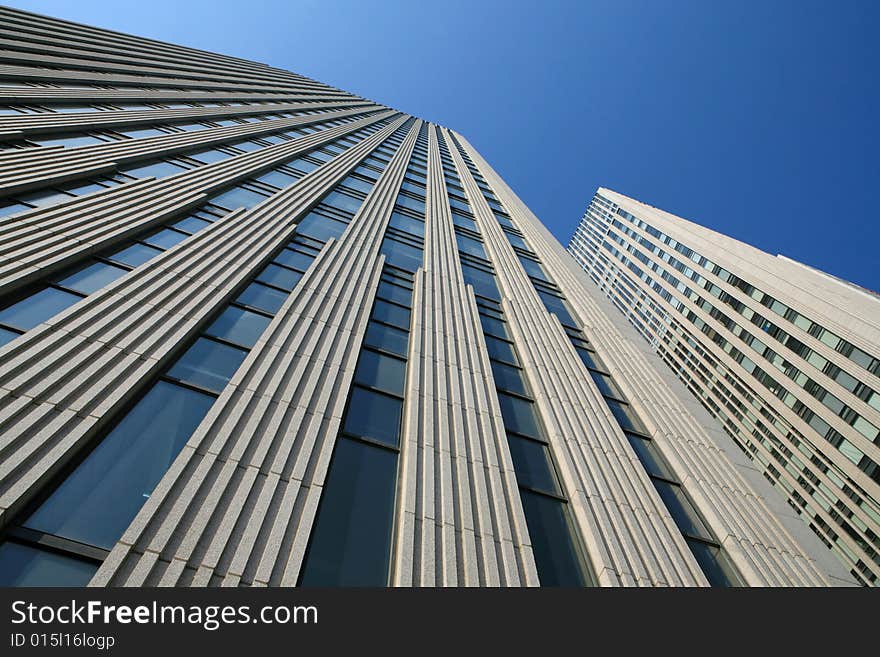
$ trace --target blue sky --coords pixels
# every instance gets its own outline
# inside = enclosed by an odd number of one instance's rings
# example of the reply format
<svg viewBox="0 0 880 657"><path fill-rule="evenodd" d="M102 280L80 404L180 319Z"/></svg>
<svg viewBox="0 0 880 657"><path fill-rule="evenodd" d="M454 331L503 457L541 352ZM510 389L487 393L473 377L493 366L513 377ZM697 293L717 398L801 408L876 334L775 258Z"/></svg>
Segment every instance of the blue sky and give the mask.
<svg viewBox="0 0 880 657"><path fill-rule="evenodd" d="M409 2L338 0L220 2L200 0L101 1L89 0L5 0L8 5L66 19L256 60L291 70L450 127L464 134L565 245L597 186L605 186L730 235L773 253L781 253L872 289L880 291L880 227L876 199L880 183L880 2L789 0L738 1L632 0L587 1L413 0Z"/></svg>

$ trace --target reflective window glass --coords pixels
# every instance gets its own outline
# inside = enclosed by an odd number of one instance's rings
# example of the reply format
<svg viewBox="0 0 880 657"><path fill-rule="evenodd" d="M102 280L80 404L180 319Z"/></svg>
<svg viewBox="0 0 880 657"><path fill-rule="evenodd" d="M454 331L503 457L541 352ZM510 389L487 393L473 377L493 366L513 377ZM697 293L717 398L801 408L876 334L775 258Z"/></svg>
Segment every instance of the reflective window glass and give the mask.
<svg viewBox="0 0 880 657"><path fill-rule="evenodd" d="M97 262L57 282L61 286L88 295L104 287L129 272L125 269L101 262Z"/></svg>
<svg viewBox="0 0 880 657"><path fill-rule="evenodd" d="M26 331L47 320L80 300L80 296L64 291L53 288L46 288L13 304L0 312L0 324Z"/></svg>
<svg viewBox="0 0 880 657"><path fill-rule="evenodd" d="M74 558L11 541L0 544L0 587L83 587L88 583L97 570L99 564Z"/></svg>
<svg viewBox="0 0 880 657"><path fill-rule="evenodd" d="M259 314L230 305L205 332L209 335L221 338L249 349L254 346L259 338L263 334L272 319Z"/></svg>
<svg viewBox="0 0 880 657"><path fill-rule="evenodd" d="M199 338L178 360L169 371L169 376L216 392L221 392L247 355L246 351L204 338Z"/></svg>

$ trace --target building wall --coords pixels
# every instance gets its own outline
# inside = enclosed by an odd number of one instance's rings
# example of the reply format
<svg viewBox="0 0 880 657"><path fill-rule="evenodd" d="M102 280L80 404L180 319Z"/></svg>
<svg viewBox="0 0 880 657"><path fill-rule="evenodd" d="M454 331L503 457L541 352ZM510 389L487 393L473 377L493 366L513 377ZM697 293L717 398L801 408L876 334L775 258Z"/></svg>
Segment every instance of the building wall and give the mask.
<svg viewBox="0 0 880 657"><path fill-rule="evenodd" d="M880 409L877 351L880 299L873 293L780 256L775 256L601 187L571 241L568 249L599 287L671 367L823 541L834 550L861 583L874 583L880 566L878 532L880 513L877 503Z"/></svg>
<svg viewBox="0 0 880 657"><path fill-rule="evenodd" d="M0 572L38 557L76 578L88 562L91 586L277 586L341 584L528 586L575 582L613 586L708 585L714 576L696 556L710 553L745 585L835 585L853 582L731 444L593 291L563 249L460 134L383 106L269 66L0 9L0 33L7 41L0 100L11 108L0 116L0 193L5 204L0 224L0 434ZM602 359L624 400L610 402L584 364L585 352ZM670 480L661 486L633 448L642 441L660 452ZM504 370L486 317L497 317L517 364ZM681 528L688 517L659 492L677 490L704 533L694 538ZM643 423L634 438L625 434L614 403ZM497 299L474 293L486 280L497 288ZM542 489L524 463L554 480ZM159 428L167 412L192 421ZM537 280L524 269L523 257L550 280ZM118 510L135 485L143 495ZM172 389L169 404L148 406ZM352 546L332 539L346 531ZM384 408L401 413L396 426Z"/></svg>

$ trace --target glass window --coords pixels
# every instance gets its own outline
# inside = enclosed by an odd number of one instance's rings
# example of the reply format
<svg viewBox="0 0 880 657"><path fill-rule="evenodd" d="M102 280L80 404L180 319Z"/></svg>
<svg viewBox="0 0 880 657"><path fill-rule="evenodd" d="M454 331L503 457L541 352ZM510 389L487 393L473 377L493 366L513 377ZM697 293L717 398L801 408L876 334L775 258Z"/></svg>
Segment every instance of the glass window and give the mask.
<svg viewBox="0 0 880 657"><path fill-rule="evenodd" d="M266 286L258 282L252 282L238 297L236 302L273 314L278 311L288 297L288 295L282 292Z"/></svg>
<svg viewBox="0 0 880 657"><path fill-rule="evenodd" d="M177 174L187 170L172 163L163 161L146 165L130 167L120 168L120 172L136 178L142 178L151 177L160 178Z"/></svg>
<svg viewBox="0 0 880 657"><path fill-rule="evenodd" d="M582 587L589 584L573 533L567 505L562 502L537 493L521 490L521 496L538 573L540 584L545 587Z"/></svg>
<svg viewBox="0 0 880 657"><path fill-rule="evenodd" d="M20 212L31 209L30 206L15 202L8 201L0 203L0 216L8 216Z"/></svg>
<svg viewBox="0 0 880 657"><path fill-rule="evenodd" d="M505 235L512 246L528 251L531 251L526 243L523 238L517 235L504 231ZM523 260L521 257L521 261Z"/></svg>
<svg viewBox="0 0 880 657"><path fill-rule="evenodd" d="M425 226L424 222L397 212L392 212L389 223L389 226L410 234L423 238L425 231Z"/></svg>
<svg viewBox="0 0 880 657"><path fill-rule="evenodd" d="M520 255L519 259L525 270L528 275L545 281L549 281L540 264L530 259Z"/></svg>
<svg viewBox="0 0 880 657"><path fill-rule="evenodd" d="M39 549L11 541L0 544L0 587L45 587L56 586L83 587L88 583L97 570L98 564L70 557L46 550Z"/></svg>
<svg viewBox="0 0 880 657"><path fill-rule="evenodd" d="M404 391L406 362L402 360L367 349L361 352L355 375L356 382L402 396Z"/></svg>
<svg viewBox="0 0 880 657"><path fill-rule="evenodd" d="M476 233L480 232L474 220L468 217L462 215L452 211L452 218L454 225L459 226L472 231Z"/></svg>
<svg viewBox="0 0 880 657"><path fill-rule="evenodd" d="M363 202L359 199L337 191L333 191L322 199L322 204L328 205L337 209L355 214Z"/></svg>
<svg viewBox="0 0 880 657"><path fill-rule="evenodd" d="M582 347L575 347L578 354L585 366L589 368L600 369L605 369L594 352L588 350Z"/></svg>
<svg viewBox="0 0 880 657"><path fill-rule="evenodd" d="M623 396L612 379L607 375L593 371L590 371L590 375L602 394L620 399L623 399Z"/></svg>
<svg viewBox="0 0 880 657"><path fill-rule="evenodd" d="M570 313L564 300L540 289L536 288L537 293L542 300L549 313L550 312L556 314L561 323L568 326L577 327L577 323Z"/></svg>
<svg viewBox="0 0 880 657"><path fill-rule="evenodd" d="M231 157L230 154L218 150L211 149L202 151L186 155L188 157L207 164L217 162Z"/></svg>
<svg viewBox="0 0 880 657"><path fill-rule="evenodd" d="M464 282L472 286L475 293L491 299L500 300L501 296L494 275L488 273L473 267L468 266L462 263L461 266Z"/></svg>
<svg viewBox="0 0 880 657"><path fill-rule="evenodd" d="M145 138L150 137L165 136L168 134L160 130L151 128L145 128L143 129L134 129L121 131L117 131L121 134L126 135L132 138Z"/></svg>
<svg viewBox="0 0 880 657"><path fill-rule="evenodd" d="M151 245L164 250L172 247L189 237L189 235L173 230L166 228L144 238L143 241Z"/></svg>
<svg viewBox="0 0 880 657"><path fill-rule="evenodd" d="M251 152L259 150L264 147L252 141L249 140L247 141L238 142L232 145L233 147L241 150L247 152Z"/></svg>
<svg viewBox="0 0 880 657"><path fill-rule="evenodd" d="M681 486L657 479L651 479L675 522L683 534L711 540L712 536L700 518L698 513L685 494Z"/></svg>
<svg viewBox="0 0 880 657"><path fill-rule="evenodd" d="M162 253L162 251L156 248L142 244L137 243L127 247L108 257L110 259L120 263L128 265L132 267L136 267L141 265Z"/></svg>
<svg viewBox="0 0 880 657"><path fill-rule="evenodd" d="M653 441L632 434L626 433L628 439L643 466L649 475L660 477L667 479L675 479L675 478Z"/></svg>
<svg viewBox="0 0 880 657"><path fill-rule="evenodd" d="M231 210L242 207L246 208L250 208L265 200L268 197L254 191L239 187L233 187L233 188L221 194L210 199L211 203L224 207Z"/></svg>
<svg viewBox="0 0 880 657"><path fill-rule="evenodd" d="M245 351L204 338L199 338L178 360L168 373L171 377L220 393L248 354Z"/></svg>
<svg viewBox="0 0 880 657"><path fill-rule="evenodd" d="M344 431L353 435L372 439L393 447L398 446L398 442L403 402L399 399L353 385L345 422Z"/></svg>
<svg viewBox="0 0 880 657"><path fill-rule="evenodd" d="M536 415L533 402L499 392L498 397L505 426L508 430L534 438L541 439L538 419Z"/></svg>
<svg viewBox="0 0 880 657"><path fill-rule="evenodd" d="M691 538L685 538L698 563L712 586L719 587L733 587L742 586L742 582L735 568L725 553L719 548Z"/></svg>
<svg viewBox="0 0 880 657"><path fill-rule="evenodd" d="M265 266L258 276L256 280L284 289L288 291L292 291L303 275L302 273L270 263Z"/></svg>
<svg viewBox="0 0 880 657"><path fill-rule="evenodd" d="M524 395L528 394L521 370L492 360L490 362L495 383L498 388Z"/></svg>
<svg viewBox="0 0 880 657"><path fill-rule="evenodd" d="M339 184L349 188L360 191L365 194L369 194L372 191L373 185L369 182L360 178L352 176L348 176Z"/></svg>
<svg viewBox="0 0 880 657"><path fill-rule="evenodd" d="M82 298L74 294L53 288L46 288L0 311L0 324L26 331L45 321L77 302Z"/></svg>
<svg viewBox="0 0 880 657"><path fill-rule="evenodd" d="M367 330L365 337L365 344L371 346L403 356L407 356L408 340L408 332L400 329L370 321Z"/></svg>
<svg viewBox="0 0 880 657"><path fill-rule="evenodd" d="M62 202L69 201L75 197L64 192L52 189L47 189L22 195L18 195L18 199L25 202L38 207L44 207Z"/></svg>
<svg viewBox="0 0 880 657"><path fill-rule="evenodd" d="M408 244L386 237L382 245L381 251L386 257L386 263L404 270L415 272L422 264L423 253L422 250Z"/></svg>
<svg viewBox="0 0 880 657"><path fill-rule="evenodd" d="M318 168L318 165L312 162L302 159L297 159L290 162L286 163L286 165L304 173L308 173Z"/></svg>
<svg viewBox="0 0 880 657"><path fill-rule="evenodd" d="M456 233L456 239L460 252L488 260L488 258L483 246L480 242L472 238Z"/></svg>
<svg viewBox="0 0 880 657"><path fill-rule="evenodd" d="M4 346L16 338L21 334L4 328L0 327L0 347Z"/></svg>
<svg viewBox="0 0 880 657"><path fill-rule="evenodd" d="M392 301L401 305L410 306L411 302L412 294L410 290L383 280L379 284L377 291L378 297L387 301Z"/></svg>
<svg viewBox="0 0 880 657"><path fill-rule="evenodd" d="M212 222L207 221L198 217L190 216L179 221L172 225L174 228L188 233L193 234L211 225Z"/></svg>
<svg viewBox="0 0 880 657"><path fill-rule="evenodd" d="M87 135L80 136L71 136L47 138L29 139L33 142L45 147L54 146L58 146L72 148L106 143L95 137Z"/></svg>
<svg viewBox="0 0 880 657"><path fill-rule="evenodd" d="M206 331L206 334L221 338L249 349L254 346L259 338L263 334L272 319L259 314L233 306L229 306Z"/></svg>
<svg viewBox="0 0 880 657"><path fill-rule="evenodd" d="M629 404L621 403L611 399L606 399L607 404L618 423L622 429L632 431L639 433L648 433L647 429L640 420L635 412Z"/></svg>
<svg viewBox="0 0 880 657"><path fill-rule="evenodd" d="M342 437L337 441L302 570L300 586L386 586L390 558L397 465L397 455L391 451Z"/></svg>
<svg viewBox="0 0 880 657"><path fill-rule="evenodd" d="M396 204L415 212L421 216L424 216L425 212L425 203L422 201L403 194L400 194L397 198Z"/></svg>
<svg viewBox="0 0 880 657"><path fill-rule="evenodd" d="M61 286L88 295L104 287L129 272L125 269L101 262L95 263L57 282Z"/></svg>
<svg viewBox="0 0 880 657"><path fill-rule="evenodd" d="M391 304L379 299L375 300L372 316L373 318L404 329L409 329L410 319L410 311L397 305Z"/></svg>
<svg viewBox="0 0 880 657"><path fill-rule="evenodd" d="M479 317L484 331L486 333L496 336L509 339L509 335L504 322L495 318L480 313Z"/></svg>
<svg viewBox="0 0 880 657"><path fill-rule="evenodd" d="M297 232L321 241L325 242L332 238L338 239L344 232L349 224L315 213L310 213L299 222Z"/></svg>
<svg viewBox="0 0 880 657"><path fill-rule="evenodd" d="M519 365L512 345L505 341L497 339L489 335L484 336L487 345L487 349L490 357L494 359L502 361L509 364Z"/></svg>
<svg viewBox="0 0 880 657"><path fill-rule="evenodd" d="M519 485L549 493L559 495L560 491L554 468L547 445L524 438L508 434L508 441L516 475Z"/></svg>
<svg viewBox="0 0 880 657"><path fill-rule="evenodd" d="M299 179L292 175L279 171L269 171L269 172L260 176L254 180L275 186L280 188L284 188L296 182Z"/></svg>
<svg viewBox="0 0 880 657"><path fill-rule="evenodd" d="M285 248L274 258L274 262L305 272L314 260L314 256L305 254L301 252Z"/></svg>
<svg viewBox="0 0 880 657"><path fill-rule="evenodd" d="M214 402L213 397L160 380L23 524L27 527L106 549L111 549L143 504Z"/></svg>

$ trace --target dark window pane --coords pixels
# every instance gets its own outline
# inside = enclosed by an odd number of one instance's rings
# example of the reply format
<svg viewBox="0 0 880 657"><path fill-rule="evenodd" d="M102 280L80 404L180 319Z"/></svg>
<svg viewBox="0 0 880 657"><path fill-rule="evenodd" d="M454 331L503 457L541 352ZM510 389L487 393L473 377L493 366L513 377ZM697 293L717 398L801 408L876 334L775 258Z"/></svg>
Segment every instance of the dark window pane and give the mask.
<svg viewBox="0 0 880 657"><path fill-rule="evenodd" d="M472 286L475 293L495 300L500 300L501 298L494 275L488 273L472 267L462 264L462 270L464 282Z"/></svg>
<svg viewBox="0 0 880 657"><path fill-rule="evenodd" d="M379 320L408 330L410 322L410 311L405 308L385 302L377 298L374 307L372 317Z"/></svg>
<svg viewBox="0 0 880 657"><path fill-rule="evenodd" d="M578 545L574 537L566 503L539 494L521 490L521 496L540 582L544 587L580 587L587 586L589 582L586 576Z"/></svg>
<svg viewBox="0 0 880 657"><path fill-rule="evenodd" d="M405 357L407 354L409 332L382 324L378 324L371 321L368 326L365 338L365 344L371 346L395 353Z"/></svg>
<svg viewBox="0 0 880 657"><path fill-rule="evenodd" d="M250 190L239 187L235 187L226 192L210 199L211 204L216 204L231 210L241 207L248 208L252 207L265 200L268 197Z"/></svg>
<svg viewBox="0 0 880 657"><path fill-rule="evenodd" d="M480 232L474 220L468 217L466 217L456 212L452 212L452 218L454 225L462 227L470 230L476 233Z"/></svg>
<svg viewBox="0 0 880 657"><path fill-rule="evenodd" d="M691 503L680 486L656 479L652 480L669 512L683 534L712 540L713 537L700 518L696 510Z"/></svg>
<svg viewBox="0 0 880 657"><path fill-rule="evenodd" d="M257 275L257 280L282 288L291 292L302 277L302 273L270 263Z"/></svg>
<svg viewBox="0 0 880 657"><path fill-rule="evenodd" d="M205 220L194 216L190 216L173 224L174 228L193 234L211 225L211 222Z"/></svg>
<svg viewBox="0 0 880 657"><path fill-rule="evenodd" d="M283 249L273 260L279 263L299 270L305 272L314 260L314 256L305 254L300 252L289 249Z"/></svg>
<svg viewBox="0 0 880 657"><path fill-rule="evenodd" d="M303 568L301 579L301 586L386 586L390 557L397 464L397 455L390 451L345 438L339 438L336 445Z"/></svg>
<svg viewBox="0 0 880 657"><path fill-rule="evenodd" d="M178 360L169 372L170 376L205 388L220 393L247 355L246 351L232 347L204 338L199 338Z"/></svg>
<svg viewBox="0 0 880 657"><path fill-rule="evenodd" d="M98 564L81 560L14 542L5 542L0 547L0 587L45 587L58 586L81 587L86 585L97 570Z"/></svg>
<svg viewBox="0 0 880 657"><path fill-rule="evenodd" d="M297 229L297 234L303 234L326 243L331 238L338 239L343 233L347 227L346 223L332 219L316 213L311 213L302 219L299 223Z"/></svg>
<svg viewBox="0 0 880 657"><path fill-rule="evenodd" d="M685 539L698 563L712 586L721 587L733 587L742 586L742 582L735 568L727 556L720 548L692 539Z"/></svg>
<svg viewBox="0 0 880 657"><path fill-rule="evenodd" d="M53 288L46 288L0 311L0 323L15 328L25 331L34 327L62 311L83 298L74 294Z"/></svg>
<svg viewBox="0 0 880 657"><path fill-rule="evenodd" d="M164 229L152 235L145 237L142 241L161 249L169 249L189 237L188 235L171 229Z"/></svg>
<svg viewBox="0 0 880 657"><path fill-rule="evenodd" d="M110 259L120 263L135 267L139 266L159 255L163 251L143 244L134 244L108 257Z"/></svg>
<svg viewBox="0 0 880 657"><path fill-rule="evenodd" d="M398 399L359 387L353 386L345 422L344 431L354 435L372 439L394 447L398 447L398 442L403 402Z"/></svg>
<svg viewBox="0 0 880 657"><path fill-rule="evenodd" d="M24 524L28 527L106 549L111 549L143 504L214 402L215 398L160 380L64 481Z"/></svg>
<svg viewBox="0 0 880 657"><path fill-rule="evenodd" d="M607 375L592 371L590 371L590 375L602 394L621 399L623 399L623 396L612 379Z"/></svg>
<svg viewBox="0 0 880 657"><path fill-rule="evenodd" d="M547 445L513 435L508 435L508 441L518 483L524 486L557 495L561 494Z"/></svg>
<svg viewBox="0 0 880 657"><path fill-rule="evenodd" d="M498 397L505 426L508 430L535 438L542 438L533 402L528 401L499 392Z"/></svg>
<svg viewBox="0 0 880 657"><path fill-rule="evenodd" d="M492 317L488 317L480 312L480 319L484 332L503 338L509 338L505 323L502 321Z"/></svg>
<svg viewBox="0 0 880 657"><path fill-rule="evenodd" d="M19 337L20 333L19 333L0 327L0 347L1 347L18 337Z"/></svg>
<svg viewBox="0 0 880 657"><path fill-rule="evenodd" d="M647 433L647 429L640 420L630 405L617 402L610 399L606 399L607 404L618 423L624 430L633 431L641 433Z"/></svg>
<svg viewBox="0 0 880 657"><path fill-rule="evenodd" d="M412 235L420 237L424 237L425 230L425 226L424 222L402 214L397 212L392 212L389 223L390 226Z"/></svg>
<svg viewBox="0 0 880 657"><path fill-rule="evenodd" d="M524 250L529 251L531 250L526 243L523 238L517 235L504 231L506 236L508 240L511 245Z"/></svg>
<svg viewBox="0 0 880 657"><path fill-rule="evenodd" d="M527 274L536 278L547 281L547 277L540 264L530 259L523 256L519 256L520 261Z"/></svg>
<svg viewBox="0 0 880 657"><path fill-rule="evenodd" d="M333 191L322 199L321 203L349 213L355 214L363 202L361 200L340 192Z"/></svg>
<svg viewBox="0 0 880 657"><path fill-rule="evenodd" d="M377 291L377 297L387 301L391 301L409 307L411 304L412 292L408 289L390 283L386 281L380 281Z"/></svg>
<svg viewBox="0 0 880 657"><path fill-rule="evenodd" d="M403 395L405 382L406 362L402 360L370 350L363 350L360 356L355 375L356 382L383 390L394 394Z"/></svg>
<svg viewBox="0 0 880 657"><path fill-rule="evenodd" d="M250 306L273 314L277 312L288 297L288 295L280 291L268 287L257 282L249 284L236 301L244 305Z"/></svg>
<svg viewBox="0 0 880 657"><path fill-rule="evenodd" d="M485 339L487 345L487 349L490 357L510 364L517 365L519 364L515 355L513 347L510 343L500 340L486 334Z"/></svg>
<svg viewBox="0 0 880 657"><path fill-rule="evenodd" d="M104 263L97 262L59 281L58 285L87 295L97 291L129 272L125 269Z"/></svg>
<svg viewBox="0 0 880 657"><path fill-rule="evenodd" d="M247 348L251 348L267 328L271 320L265 316L233 306L229 306L205 332L210 335L224 339Z"/></svg>
<svg viewBox="0 0 880 657"><path fill-rule="evenodd" d="M628 433L626 435L640 461L649 475L661 477L667 479L676 479L652 440L647 439Z"/></svg>
<svg viewBox="0 0 880 657"><path fill-rule="evenodd" d="M425 212L425 203L421 201L403 194L400 194L397 199L396 203L401 206L415 212L420 216L424 216Z"/></svg>
<svg viewBox="0 0 880 657"><path fill-rule="evenodd" d="M496 386L502 389L517 393L524 395L528 394L521 370L495 361L490 361Z"/></svg>
<svg viewBox="0 0 880 657"><path fill-rule="evenodd" d="M415 247L386 237L382 244L381 253L385 254L386 258L386 263L404 270L414 272L422 265L423 253L421 249Z"/></svg>
<svg viewBox="0 0 880 657"><path fill-rule="evenodd" d="M456 240L460 252L479 257L485 260L489 260L481 242L456 232Z"/></svg>
<svg viewBox="0 0 880 657"><path fill-rule="evenodd" d="M592 368L605 370L605 368L594 352L589 351L582 347L576 347L577 352L582 361L588 368Z"/></svg>
<svg viewBox="0 0 880 657"><path fill-rule="evenodd" d="M570 313L565 302L560 298L536 288L539 296L542 300L549 313L556 314L561 323L568 326L577 327L577 323Z"/></svg>

